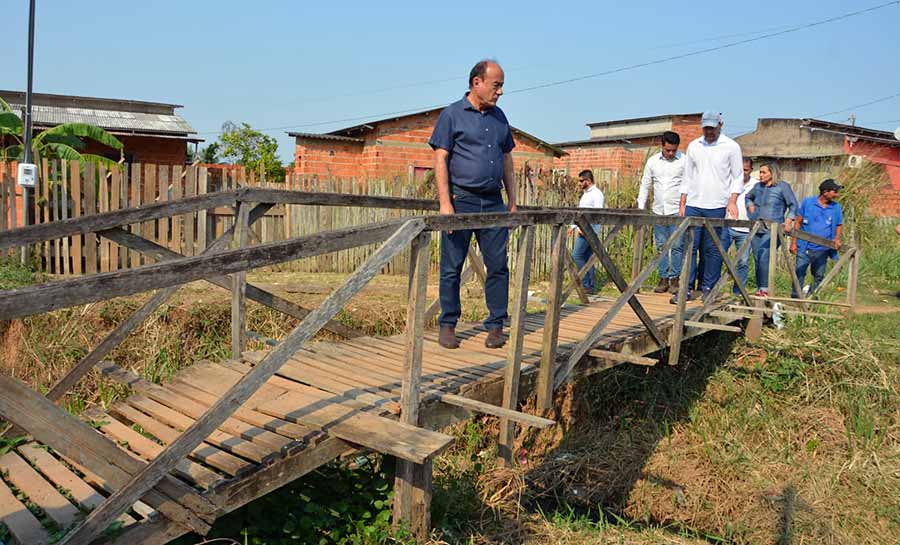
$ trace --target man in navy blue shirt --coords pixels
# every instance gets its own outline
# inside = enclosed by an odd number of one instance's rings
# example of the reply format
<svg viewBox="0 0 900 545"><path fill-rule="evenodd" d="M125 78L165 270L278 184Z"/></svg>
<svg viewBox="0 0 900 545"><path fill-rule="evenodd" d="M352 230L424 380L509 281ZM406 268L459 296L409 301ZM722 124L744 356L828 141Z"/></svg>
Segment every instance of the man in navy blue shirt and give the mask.
<svg viewBox="0 0 900 545"><path fill-rule="evenodd" d="M793 237L789 252L796 255L796 274L802 285L808 269L810 269L814 280L811 290L813 293L824 277L829 256L834 256L841 247L841 240L843 219L841 205L834 200L842 187L832 179L826 179L819 186L820 195L807 198L803 200L795 217L796 229L834 241L836 250ZM792 297L799 297L796 291L792 289Z"/></svg>
<svg viewBox="0 0 900 545"><path fill-rule="evenodd" d="M435 153L435 175L441 214L516 211L516 191L513 160L511 154L514 144L510 126L503 112L495 105L503 92L504 72L496 62L484 59L473 67L469 76L469 90L462 99L450 105L441 112L429 142ZM504 346L503 324L507 316L509 273L507 263L508 227L445 232L441 234L440 290L441 308L439 342L444 348L457 348L459 344L455 334L455 327L461 314L460 295L460 276L473 232L477 240L487 268L485 294L489 315L484 324L489 333L484 344L491 349ZM504 204L501 193L505 186L508 202Z"/></svg>

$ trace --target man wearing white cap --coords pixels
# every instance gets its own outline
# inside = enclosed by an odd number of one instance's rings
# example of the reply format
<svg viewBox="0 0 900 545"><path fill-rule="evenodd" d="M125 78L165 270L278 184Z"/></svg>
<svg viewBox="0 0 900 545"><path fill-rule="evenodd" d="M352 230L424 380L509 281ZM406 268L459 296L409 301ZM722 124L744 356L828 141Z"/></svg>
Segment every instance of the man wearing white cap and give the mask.
<svg viewBox="0 0 900 545"><path fill-rule="evenodd" d="M737 200L744 186L742 154L739 145L733 140L720 133L723 123L720 112L707 111L702 114L701 124L704 134L688 145L685 155L685 167L680 199L679 214L686 217L727 218L737 219L738 215ZM721 275L722 257L711 239L702 227L694 227L694 246L691 252L691 272L689 285L693 285L695 279L699 273L701 291L705 297L718 281ZM699 251L702 257L703 271L697 271L695 254ZM688 300L693 299L697 296L689 291ZM721 228L716 228L717 232L721 238Z"/></svg>

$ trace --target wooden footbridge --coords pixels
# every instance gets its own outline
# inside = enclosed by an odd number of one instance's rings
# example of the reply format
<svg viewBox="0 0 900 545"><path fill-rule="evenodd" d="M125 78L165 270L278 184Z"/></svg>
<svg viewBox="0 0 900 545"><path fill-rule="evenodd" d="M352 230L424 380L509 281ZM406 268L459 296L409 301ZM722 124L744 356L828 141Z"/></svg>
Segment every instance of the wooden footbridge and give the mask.
<svg viewBox="0 0 900 545"><path fill-rule="evenodd" d="M0 292L0 321L155 289L155 294L43 396L10 377L0 376L0 415L26 438L0 457L0 519L14 543L164 543L190 531L205 535L217 518L335 459L365 448L398 458L394 514L419 534L428 532L432 459L453 441L439 430L479 412L500 417L500 462L510 463L515 425L547 427L553 420L519 411L519 400L536 392L538 411L549 409L554 390L569 380L621 364L656 365L659 360L647 356L667 347L667 364L677 364L681 340L713 330L742 331L732 323L765 311L744 291L736 308L719 295L727 274L707 300L686 303L687 267L682 270L680 305L669 304L667 296L638 294L661 255L642 263L639 255L629 279L618 270L606 247L624 226L677 225L663 249L667 252L683 234L689 244L701 226L720 244L713 227L731 224L760 229L759 223L655 216L619 210L531 209L510 214L420 215L249 247L248 228L275 204L379 207L406 210L436 210L436 203L423 200L256 189L241 189L19 229L0 233L0 249L92 232L159 261L132 270L98 274ZM438 310L426 300L431 238L436 231L504 225L519 230L513 268L509 342L503 351L484 348L485 331L478 325L461 325L462 346L456 350L441 349L427 324ZM183 370L165 385L152 384L105 359L109 352L186 282L207 280L232 292L232 360L200 363ZM246 282L246 270L370 244L380 245L353 274L315 309L309 310ZM391 337L366 337L332 320L342 307L398 253L410 248L406 333ZM122 228L130 224L223 206L234 207L236 224L199 256L185 257ZM565 248L566 226L580 224L598 261L621 294L591 302L578 283L579 273ZM104 410L92 409L75 418L55 403L91 369L129 386L130 394ZM301 320L297 327L267 352L246 351L245 307L247 298ZM538 225L552 226L551 283L545 313L526 313L535 230ZM323 328L344 338L335 342L309 342ZM463 277L483 274L476 253ZM609 226L603 241L588 224ZM41 521L26 507L24 498L44 513ZM726 256L726 269L734 277L734 262ZM574 290L580 303L564 304Z"/></svg>

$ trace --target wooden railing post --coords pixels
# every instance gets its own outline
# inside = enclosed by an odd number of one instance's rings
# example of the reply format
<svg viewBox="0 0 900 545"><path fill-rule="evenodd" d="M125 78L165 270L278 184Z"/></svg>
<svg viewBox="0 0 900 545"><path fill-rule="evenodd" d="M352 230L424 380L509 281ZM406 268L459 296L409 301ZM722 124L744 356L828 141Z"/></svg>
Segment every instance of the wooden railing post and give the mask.
<svg viewBox="0 0 900 545"><path fill-rule="evenodd" d="M645 243L645 235L647 226L635 226L634 248L632 266L631 279L634 280L640 273L642 269Z"/></svg>
<svg viewBox="0 0 900 545"><path fill-rule="evenodd" d="M512 296L510 334L504 384L502 407L512 410L517 409L519 384L525 328L529 281L534 248L534 226L527 225L522 227L519 248L515 263L515 275ZM512 460L512 450L515 434L515 423L507 418L501 418L500 423L498 462L501 466L510 464Z"/></svg>
<svg viewBox="0 0 900 545"><path fill-rule="evenodd" d="M683 252L683 260L680 274L675 317L669 340L669 355L668 364L673 366L677 364L680 356L680 349L684 331L684 327L686 303L687 294L690 275L691 255L690 250ZM694 233L696 229L688 228L684 236L683 241L684 248L693 248Z"/></svg>
<svg viewBox="0 0 900 545"><path fill-rule="evenodd" d="M775 284L778 255L777 251L778 245L778 238L780 223L778 222L771 222L768 227L770 236L769 247L768 280L768 294L773 297L776 293L776 288Z"/></svg>
<svg viewBox="0 0 900 545"><path fill-rule="evenodd" d="M547 411L552 404L553 382L558 344L559 325L562 303L562 285L565 266L564 260L566 229L564 225L553 225L551 233L551 272L549 292L545 314L540 366L537 384L537 409L541 411Z"/></svg>
<svg viewBox="0 0 900 545"><path fill-rule="evenodd" d="M240 360L246 347L246 271L239 271L232 276L231 339L232 357ZM250 202L238 201L236 210L234 239L237 250L246 247L248 238Z"/></svg>
<svg viewBox="0 0 900 545"><path fill-rule="evenodd" d="M855 312L859 272L860 246L858 233L853 232L853 246L850 250L853 254L850 261L848 277L847 294L847 302L850 306L849 311L850 315Z"/></svg>
<svg viewBox="0 0 900 545"><path fill-rule="evenodd" d="M417 426L420 400L420 383L422 368L423 344L430 250L431 232L422 232L412 241L409 271L406 324L406 357L403 368L400 403L401 407L400 420L405 423ZM431 461L427 460L421 464L397 458L393 514L395 524L406 523L415 537L425 540L430 531L430 509L432 477Z"/></svg>

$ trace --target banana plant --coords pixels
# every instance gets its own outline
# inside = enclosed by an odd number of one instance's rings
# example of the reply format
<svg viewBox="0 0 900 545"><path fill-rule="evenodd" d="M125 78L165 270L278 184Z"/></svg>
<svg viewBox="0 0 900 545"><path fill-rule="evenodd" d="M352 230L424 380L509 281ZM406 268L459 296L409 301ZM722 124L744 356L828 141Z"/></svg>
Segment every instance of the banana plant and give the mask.
<svg viewBox="0 0 900 545"><path fill-rule="evenodd" d="M32 153L36 164L40 164L41 158L57 158L63 160L89 161L115 169L116 162L105 157L80 152L86 147L81 138L88 138L121 152L123 145L118 139L101 128L86 123L65 123L42 131L32 138ZM12 110L8 104L0 97L0 161L23 160L25 155L24 132L23 122Z"/></svg>

